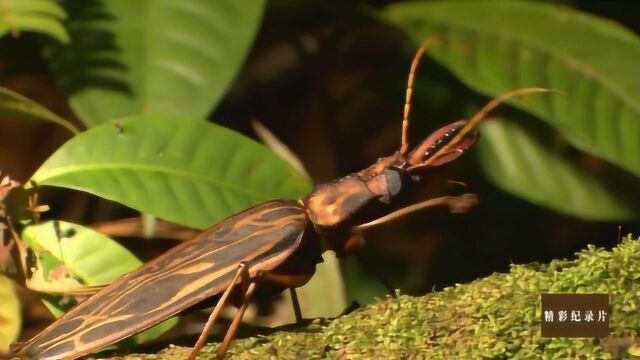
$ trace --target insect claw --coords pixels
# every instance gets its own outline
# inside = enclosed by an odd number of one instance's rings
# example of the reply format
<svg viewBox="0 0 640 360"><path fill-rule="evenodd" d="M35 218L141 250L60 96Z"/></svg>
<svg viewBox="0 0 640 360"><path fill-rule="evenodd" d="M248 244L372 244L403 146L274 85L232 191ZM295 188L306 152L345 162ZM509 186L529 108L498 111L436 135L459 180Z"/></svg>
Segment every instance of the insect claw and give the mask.
<svg viewBox="0 0 640 360"><path fill-rule="evenodd" d="M350 303L338 316L339 317L345 316L360 308L361 306L361 304L357 301L355 300Z"/></svg>
<svg viewBox="0 0 640 360"><path fill-rule="evenodd" d="M469 185L462 181L452 180L447 180L446 182L452 185L458 185L462 187L467 188L468 186Z"/></svg>
<svg viewBox="0 0 640 360"><path fill-rule="evenodd" d="M457 191L463 192L463 191L468 189L469 187L467 183L461 181L453 180L446 180L446 184L447 184L450 191L454 193L460 193Z"/></svg>

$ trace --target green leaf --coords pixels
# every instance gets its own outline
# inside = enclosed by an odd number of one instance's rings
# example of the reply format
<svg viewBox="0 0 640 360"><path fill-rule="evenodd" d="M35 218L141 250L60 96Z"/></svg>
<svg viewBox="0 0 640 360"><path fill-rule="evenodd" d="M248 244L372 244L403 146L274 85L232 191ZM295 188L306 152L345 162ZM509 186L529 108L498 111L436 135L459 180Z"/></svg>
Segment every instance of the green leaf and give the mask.
<svg viewBox="0 0 640 360"><path fill-rule="evenodd" d="M557 89L566 92L566 96L534 95L513 100L514 104L543 118L580 149L603 158L640 176L640 139L640 65L640 40L635 34L618 24L567 8L538 3L517 1L456 1L452 2L413 2L390 5L383 14L391 21L408 32L415 41L422 41L426 36L436 34L442 37L444 44L432 47L427 51L469 86L482 93L493 96L515 88L535 86Z"/></svg>
<svg viewBox="0 0 640 360"><path fill-rule="evenodd" d="M220 0L212 1L190 0L106 0L102 2L68 2L69 24L72 40L70 47L51 47L48 52L52 67L64 89L69 93L71 106L87 126L94 126L109 120L126 116L151 113L204 118L222 98L240 68L258 29L264 6L264 0Z"/></svg>
<svg viewBox="0 0 640 360"><path fill-rule="evenodd" d="M4 0L0 2L0 37L10 32L16 36L22 31L29 31L38 32L51 37L65 44L69 42L69 37L65 28L61 23L66 17L64 10L58 5L57 0Z"/></svg>
<svg viewBox="0 0 640 360"><path fill-rule="evenodd" d="M71 289L75 286L107 284L117 279L141 266L142 262L126 249L108 237L92 229L79 225L62 221L49 221L44 223L25 227L22 233L22 239L35 253L42 263L55 261L55 268L43 269L37 269L29 283L35 285L35 290L57 290L43 296L43 301L56 317L60 316L72 306L75 302L69 302L67 297L60 297L52 294L56 292L65 293L65 288ZM144 342L156 337L176 324L178 318L170 318L164 322L137 335L132 341L136 343ZM55 273L56 269L63 268L67 271Z"/></svg>
<svg viewBox="0 0 640 360"><path fill-rule="evenodd" d="M578 161L567 154L563 154L554 143L553 135L550 131L529 125L525 126L522 122L493 119L483 125L481 139L477 145L477 152L483 171L492 182L505 191L538 205L550 208L561 213L589 220L612 221L634 220L640 218L640 210L637 199L629 198L629 192L640 185L636 178L633 185L623 186L619 183L613 183L614 176L590 172L579 166Z"/></svg>
<svg viewBox="0 0 640 360"><path fill-rule="evenodd" d="M31 178L39 184L65 187L86 191L121 203L140 211L152 214L161 218L192 227L203 228L230 214L269 199L278 198L296 198L309 192L311 188L309 182L288 163L260 144L228 129L209 123L176 117L147 115L130 117L113 124L104 124L86 131L67 142L42 165Z"/></svg>
<svg viewBox="0 0 640 360"><path fill-rule="evenodd" d="M17 338L19 334L21 326L21 306L12 281L5 276L0 274L0 354L7 354L9 351L9 347Z"/></svg>
<svg viewBox="0 0 640 360"><path fill-rule="evenodd" d="M108 237L92 229L79 225L62 221L49 221L40 224L25 227L22 233L22 238L27 245L38 253L46 252L52 256L60 263L65 265L71 273L84 284L91 285L108 283L135 269L143 263L122 246Z"/></svg>
<svg viewBox="0 0 640 360"><path fill-rule="evenodd" d="M333 252L325 252L322 256L324 261L317 265L315 274L305 286L297 289L299 299L302 313L306 318L325 317L334 317L339 315L347 306L347 299L345 291L344 283L340 269L339 261Z"/></svg>
<svg viewBox="0 0 640 360"><path fill-rule="evenodd" d="M44 107L32 100L6 88L0 86L0 118L10 117L28 120L50 122L60 125L68 129L71 133L76 134L80 131L68 121L58 116Z"/></svg>

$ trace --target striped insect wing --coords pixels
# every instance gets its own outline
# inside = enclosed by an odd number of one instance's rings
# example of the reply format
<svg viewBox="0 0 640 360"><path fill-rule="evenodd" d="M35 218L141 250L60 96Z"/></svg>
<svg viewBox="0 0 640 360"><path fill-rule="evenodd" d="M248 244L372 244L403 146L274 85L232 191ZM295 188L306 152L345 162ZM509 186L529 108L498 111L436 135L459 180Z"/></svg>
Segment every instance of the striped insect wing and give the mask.
<svg viewBox="0 0 640 360"><path fill-rule="evenodd" d="M264 203L223 220L194 238L176 247L108 286L67 313L18 350L18 355L31 359L73 359L100 349L152 326L189 307L222 292L236 273L239 262L249 262L249 273L253 276L260 270L270 270L285 261L299 246L308 221L303 208L294 201L272 201Z"/></svg>

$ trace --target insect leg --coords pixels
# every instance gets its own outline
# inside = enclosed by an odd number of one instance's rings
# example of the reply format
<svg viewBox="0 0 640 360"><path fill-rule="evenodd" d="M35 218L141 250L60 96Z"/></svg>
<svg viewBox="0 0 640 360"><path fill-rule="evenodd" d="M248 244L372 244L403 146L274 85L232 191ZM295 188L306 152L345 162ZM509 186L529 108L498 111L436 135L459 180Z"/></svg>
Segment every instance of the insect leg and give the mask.
<svg viewBox="0 0 640 360"><path fill-rule="evenodd" d="M226 303L230 294L236 283L239 277L248 277L248 267L246 263L239 263L238 270L214 308L207 321L197 341L189 355L188 360L194 360L201 349L204 345L208 336L218 317L223 307Z"/></svg>
<svg viewBox="0 0 640 360"><path fill-rule="evenodd" d="M296 323L300 323L303 319L297 295L295 288L302 286L308 282L312 275L307 274L297 275L287 275L271 273L265 271L260 274L261 279L273 282L287 287L290 289L294 313L296 318Z"/></svg>
<svg viewBox="0 0 640 360"><path fill-rule="evenodd" d="M294 287L290 287L289 289L290 291L292 302L293 307L296 320L296 323L300 323L302 321L302 317L301 310L298 298L296 291Z"/></svg>
<svg viewBox="0 0 640 360"><path fill-rule="evenodd" d="M391 283L387 277L384 273L380 271L380 267L375 264L371 261L369 257L356 254L356 259L358 262L364 269L366 273L371 275L378 281L383 285L389 295L394 298L398 298L395 289L397 288L391 284Z"/></svg>
<svg viewBox="0 0 640 360"><path fill-rule="evenodd" d="M463 187L464 188L468 188L468 186L465 182L461 181L453 180L447 180L446 183L452 187L455 186Z"/></svg>
<svg viewBox="0 0 640 360"><path fill-rule="evenodd" d="M469 208L478 202L476 194L464 194L460 196L445 196L427 200L422 202L405 207L373 221L353 227L351 232L358 233L368 229L397 219L405 216L409 214L421 210L441 206L448 206L451 212L456 213L466 212Z"/></svg>
<svg viewBox="0 0 640 360"><path fill-rule="evenodd" d="M361 232L352 232L351 236L346 241L344 245L344 249L345 255L349 255L355 253L355 251L359 249L363 246L364 246L364 238Z"/></svg>
<svg viewBox="0 0 640 360"><path fill-rule="evenodd" d="M364 245L364 238L362 232L353 232L348 240L347 239L344 245L344 255L356 254L356 259L362 268L364 268L366 272L370 274L384 286L390 296L396 297L395 288L383 274L379 270L377 266L370 261L368 257L359 255L356 251Z"/></svg>
<svg viewBox="0 0 640 360"><path fill-rule="evenodd" d="M240 286L241 294L245 294L248 290L248 287L251 281L248 270L248 264L244 262L243 262L239 265L243 267L243 271L240 272Z"/></svg>
<svg viewBox="0 0 640 360"><path fill-rule="evenodd" d="M246 292L243 297L243 302L241 306L238 310L234 317L230 326L226 333L223 341L220 345L217 350L216 359L223 359L226 352L232 340L239 327L242 318L248 306L256 287L256 282L251 282L248 287Z"/></svg>

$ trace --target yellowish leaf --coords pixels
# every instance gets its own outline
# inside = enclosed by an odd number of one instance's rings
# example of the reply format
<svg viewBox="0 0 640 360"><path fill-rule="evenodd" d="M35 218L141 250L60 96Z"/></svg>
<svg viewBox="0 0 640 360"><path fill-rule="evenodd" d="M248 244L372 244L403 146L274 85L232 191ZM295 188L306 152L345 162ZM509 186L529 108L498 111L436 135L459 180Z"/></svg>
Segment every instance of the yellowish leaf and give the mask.
<svg viewBox="0 0 640 360"><path fill-rule="evenodd" d="M3 275L0 275L0 354L4 353L8 353L10 345L17 339L21 326L21 312L20 303L17 296L13 282Z"/></svg>

